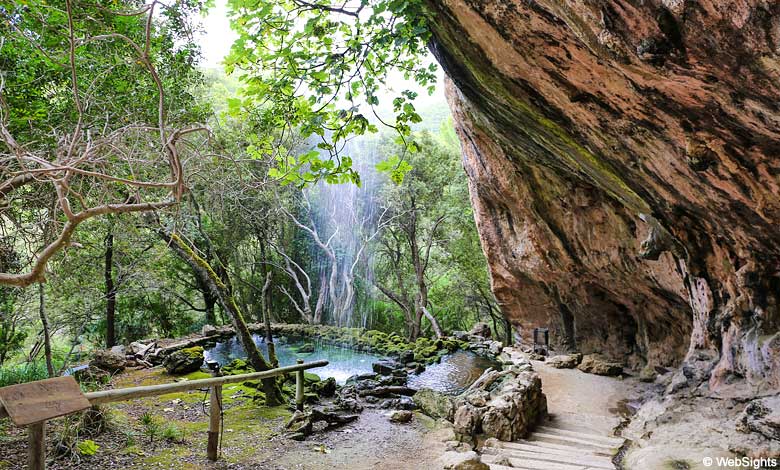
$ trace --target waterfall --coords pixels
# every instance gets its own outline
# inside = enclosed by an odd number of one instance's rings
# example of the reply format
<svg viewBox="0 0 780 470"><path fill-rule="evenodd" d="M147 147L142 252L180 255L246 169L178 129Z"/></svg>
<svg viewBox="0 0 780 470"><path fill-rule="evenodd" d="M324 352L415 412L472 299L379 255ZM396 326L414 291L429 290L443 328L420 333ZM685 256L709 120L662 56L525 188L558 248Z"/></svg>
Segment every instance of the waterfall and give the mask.
<svg viewBox="0 0 780 470"><path fill-rule="evenodd" d="M307 191L315 224L322 242L328 244L329 252L316 243L311 243L312 257L315 263L317 285L327 288L327 322L340 327L370 327L372 299L374 291L371 240L376 235L383 212L382 201L378 201L378 191L386 177L376 171L375 166L382 158L378 150L379 139L371 135L351 140L341 153L353 159L353 168L361 175L361 185L349 184L331 184L321 181Z"/></svg>

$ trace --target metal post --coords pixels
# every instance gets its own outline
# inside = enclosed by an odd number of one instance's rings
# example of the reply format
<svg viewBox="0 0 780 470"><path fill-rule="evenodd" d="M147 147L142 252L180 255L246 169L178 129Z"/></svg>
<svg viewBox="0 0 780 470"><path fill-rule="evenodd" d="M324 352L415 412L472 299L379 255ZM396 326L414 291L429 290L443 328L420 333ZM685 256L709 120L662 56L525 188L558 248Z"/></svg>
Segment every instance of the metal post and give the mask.
<svg viewBox="0 0 780 470"><path fill-rule="evenodd" d="M296 403L296 409L299 411L303 411L304 395L304 380L305 382L304 370L300 370L296 372L296 395L295 399ZM297 363L302 365L304 361L298 358Z"/></svg>
<svg viewBox="0 0 780 470"><path fill-rule="evenodd" d="M32 424L28 426L28 470L44 470L46 466L45 460L46 458L45 431L46 421Z"/></svg>
<svg viewBox="0 0 780 470"><path fill-rule="evenodd" d="M209 422L207 456L208 460L213 461L218 460L219 454L219 446L222 409L221 401L222 385L216 385L210 388L210 405L209 412L210 420Z"/></svg>

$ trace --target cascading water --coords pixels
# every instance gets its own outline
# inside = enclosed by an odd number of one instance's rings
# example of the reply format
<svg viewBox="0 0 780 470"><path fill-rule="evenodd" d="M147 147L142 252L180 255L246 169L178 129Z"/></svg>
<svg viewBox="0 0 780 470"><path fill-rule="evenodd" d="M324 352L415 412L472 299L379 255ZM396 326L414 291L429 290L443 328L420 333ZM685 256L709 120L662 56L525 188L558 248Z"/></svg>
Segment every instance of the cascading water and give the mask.
<svg viewBox="0 0 780 470"><path fill-rule="evenodd" d="M378 139L367 137L350 141L341 153L353 158L353 168L361 175L361 185L319 183L309 191L313 222L317 228L322 244L312 243L311 248L319 285L327 290L327 323L342 327L357 327L368 328L370 324L374 286L373 279L372 255L368 245L376 234L383 214L382 204L377 198L377 193L385 177L376 171L375 166L382 158L378 151Z"/></svg>

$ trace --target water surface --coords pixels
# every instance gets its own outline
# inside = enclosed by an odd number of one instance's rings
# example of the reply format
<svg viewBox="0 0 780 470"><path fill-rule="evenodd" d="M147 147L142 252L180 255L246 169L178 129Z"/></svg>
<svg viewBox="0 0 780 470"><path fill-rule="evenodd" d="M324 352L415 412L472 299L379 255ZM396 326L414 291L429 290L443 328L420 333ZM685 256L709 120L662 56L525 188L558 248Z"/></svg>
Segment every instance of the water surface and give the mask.
<svg viewBox="0 0 780 470"><path fill-rule="evenodd" d="M274 341L276 354L281 366L287 366L296 364L297 359L303 359L306 363L318 360L329 360L328 366L307 370L322 377L334 377L339 384L343 384L352 375L372 372L372 363L381 360L380 356L331 345L315 339L308 341L289 341L281 339ZM216 360L220 365L224 365L237 358L245 358L246 354L237 339L234 337L218 343L212 348L206 350L204 354L206 360ZM267 346L262 336L253 335L254 340L265 357L267 357ZM308 343L314 344L314 351L310 353L298 352L298 348Z"/></svg>
<svg viewBox="0 0 780 470"><path fill-rule="evenodd" d="M497 361L476 354L472 352L461 350L442 358L441 363L429 365L422 373L410 376L408 383L410 387L417 389L427 388L451 395L456 395L463 392L481 376L483 372L489 368L500 369L500 365Z"/></svg>

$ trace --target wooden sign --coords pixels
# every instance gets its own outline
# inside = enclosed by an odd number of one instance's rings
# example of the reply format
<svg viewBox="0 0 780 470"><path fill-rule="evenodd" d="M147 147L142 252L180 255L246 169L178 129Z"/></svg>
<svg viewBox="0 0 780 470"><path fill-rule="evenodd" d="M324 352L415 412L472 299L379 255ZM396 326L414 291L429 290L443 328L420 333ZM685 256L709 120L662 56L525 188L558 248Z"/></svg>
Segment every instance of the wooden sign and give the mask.
<svg viewBox="0 0 780 470"><path fill-rule="evenodd" d="M88 409L91 405L72 376L66 376L0 388L0 401L14 424L18 426L24 426Z"/></svg>

